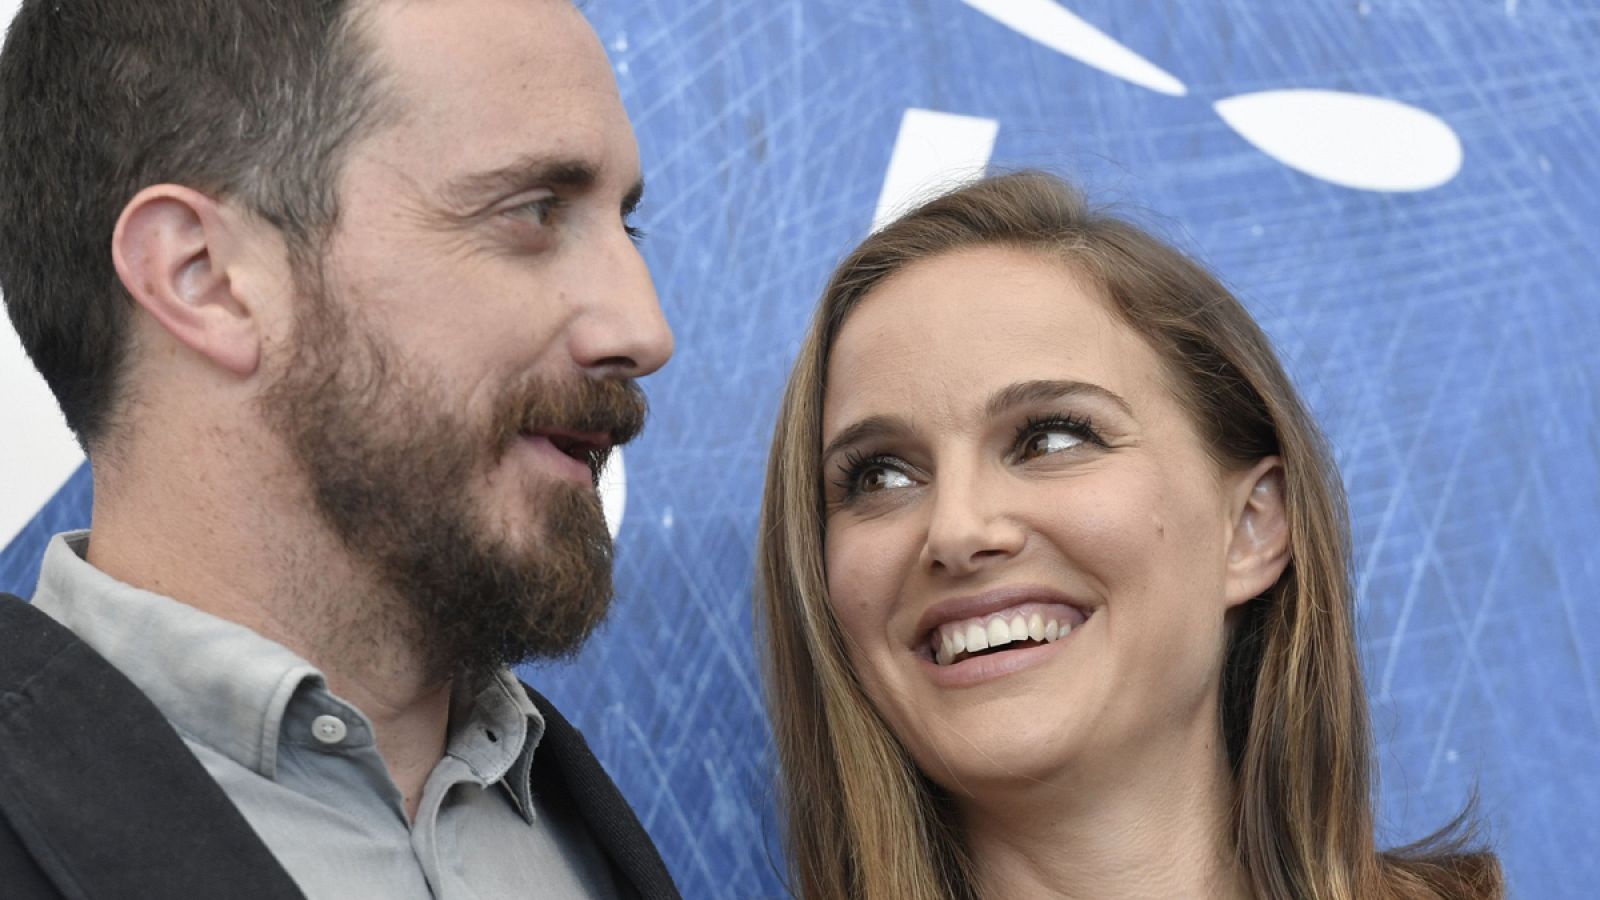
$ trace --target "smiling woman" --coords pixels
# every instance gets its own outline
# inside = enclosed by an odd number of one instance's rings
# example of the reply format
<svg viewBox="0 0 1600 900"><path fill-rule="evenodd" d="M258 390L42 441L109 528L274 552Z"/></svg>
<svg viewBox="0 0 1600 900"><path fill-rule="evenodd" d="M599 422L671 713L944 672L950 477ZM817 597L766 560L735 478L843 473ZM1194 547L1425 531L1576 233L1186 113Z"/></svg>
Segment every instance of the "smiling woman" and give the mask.
<svg viewBox="0 0 1600 900"><path fill-rule="evenodd" d="M828 286L784 398L768 473L760 551L772 715L783 769L793 885L802 898L1221 897L1294 898L1491 898L1503 893L1494 856L1464 849L1465 818L1427 841L1389 853L1375 848L1367 716L1353 625L1349 538L1340 482L1321 437L1257 325L1205 269L1127 222L1090 210L1073 190L1047 174L995 176L930 202L874 235L843 262Z"/></svg>

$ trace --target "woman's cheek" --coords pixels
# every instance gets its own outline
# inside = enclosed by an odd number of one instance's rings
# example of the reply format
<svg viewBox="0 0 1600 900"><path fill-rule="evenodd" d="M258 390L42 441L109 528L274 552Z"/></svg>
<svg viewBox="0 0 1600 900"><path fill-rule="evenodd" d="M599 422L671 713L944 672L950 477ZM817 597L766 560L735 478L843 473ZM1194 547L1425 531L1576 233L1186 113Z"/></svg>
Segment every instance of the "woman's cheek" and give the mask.
<svg viewBox="0 0 1600 900"><path fill-rule="evenodd" d="M1038 527L1067 560L1097 580L1114 575L1121 581L1150 563L1152 550L1158 551L1165 540L1167 525L1147 486L1128 479L1107 479L1101 483L1072 485L1076 490L1062 491Z"/></svg>
<svg viewBox="0 0 1600 900"><path fill-rule="evenodd" d="M831 603L842 624L848 627L863 625L883 603L888 581L881 550L873 549L870 531L862 528L840 527L831 535L824 555Z"/></svg>
<svg viewBox="0 0 1600 900"><path fill-rule="evenodd" d="M866 678L871 678L872 660L890 657L892 621L903 602L904 588L918 557L917 549L899 523L880 518L841 523L830 529L824 555L831 607L846 638L847 649L859 673Z"/></svg>

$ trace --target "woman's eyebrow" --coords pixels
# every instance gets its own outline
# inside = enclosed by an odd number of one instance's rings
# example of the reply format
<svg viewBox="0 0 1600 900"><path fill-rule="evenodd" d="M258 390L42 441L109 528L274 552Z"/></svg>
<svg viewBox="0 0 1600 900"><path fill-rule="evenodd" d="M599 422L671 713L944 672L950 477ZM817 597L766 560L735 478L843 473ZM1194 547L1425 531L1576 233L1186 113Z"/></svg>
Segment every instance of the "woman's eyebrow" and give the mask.
<svg viewBox="0 0 1600 900"><path fill-rule="evenodd" d="M985 405L986 416L996 417L1022 406L1077 397L1093 398L1114 405L1130 417L1134 415L1132 408L1121 396L1097 384L1072 380L1032 380L1013 384L994 392ZM855 422L838 433L823 449L821 459L825 462L849 446L905 433L909 428L901 419L890 415L874 415Z"/></svg>
<svg viewBox="0 0 1600 900"><path fill-rule="evenodd" d="M996 417L1018 407L1036 403L1079 397L1091 397L1112 403L1130 417L1134 415L1131 406L1121 397L1108 389L1092 383L1070 380L1035 380L1015 383L992 394L986 405L986 414L990 417Z"/></svg>
<svg viewBox="0 0 1600 900"><path fill-rule="evenodd" d="M843 449L854 444L867 442L890 435L902 434L906 429L902 421L895 417L886 415L874 415L861 420L845 428L824 447L821 458L825 462Z"/></svg>

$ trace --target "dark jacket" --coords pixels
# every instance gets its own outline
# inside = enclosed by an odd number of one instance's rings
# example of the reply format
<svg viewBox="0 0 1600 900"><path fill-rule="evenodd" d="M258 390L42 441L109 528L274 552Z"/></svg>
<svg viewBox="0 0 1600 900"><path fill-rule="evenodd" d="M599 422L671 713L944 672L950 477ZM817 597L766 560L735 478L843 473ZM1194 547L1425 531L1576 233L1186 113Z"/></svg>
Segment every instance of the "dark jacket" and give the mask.
<svg viewBox="0 0 1600 900"><path fill-rule="evenodd" d="M89 900L93 898L276 900L303 900L302 894L241 814L151 702L129 680L71 632L18 598L0 593L0 898L7 900ZM613 864L620 885L641 900L678 900L678 894L652 842L579 733L538 692L527 691L546 721L532 788L546 802L575 808Z"/></svg>

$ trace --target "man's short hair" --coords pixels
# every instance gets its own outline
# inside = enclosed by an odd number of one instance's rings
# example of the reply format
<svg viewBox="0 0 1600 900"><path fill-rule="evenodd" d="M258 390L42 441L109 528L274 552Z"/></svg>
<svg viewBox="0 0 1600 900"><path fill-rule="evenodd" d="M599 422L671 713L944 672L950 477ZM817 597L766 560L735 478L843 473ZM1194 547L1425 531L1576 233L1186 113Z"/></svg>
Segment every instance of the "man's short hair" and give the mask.
<svg viewBox="0 0 1600 900"><path fill-rule="evenodd" d="M120 212L140 189L159 183L178 183L218 198L231 198L281 230L296 260L320 248L337 217L336 184L344 150L380 116L376 67L360 38L355 2L341 0L24 0L0 55L0 288L22 343L54 393L69 425L87 450L99 443L113 422L125 379L132 302L116 275L109 246Z"/></svg>

